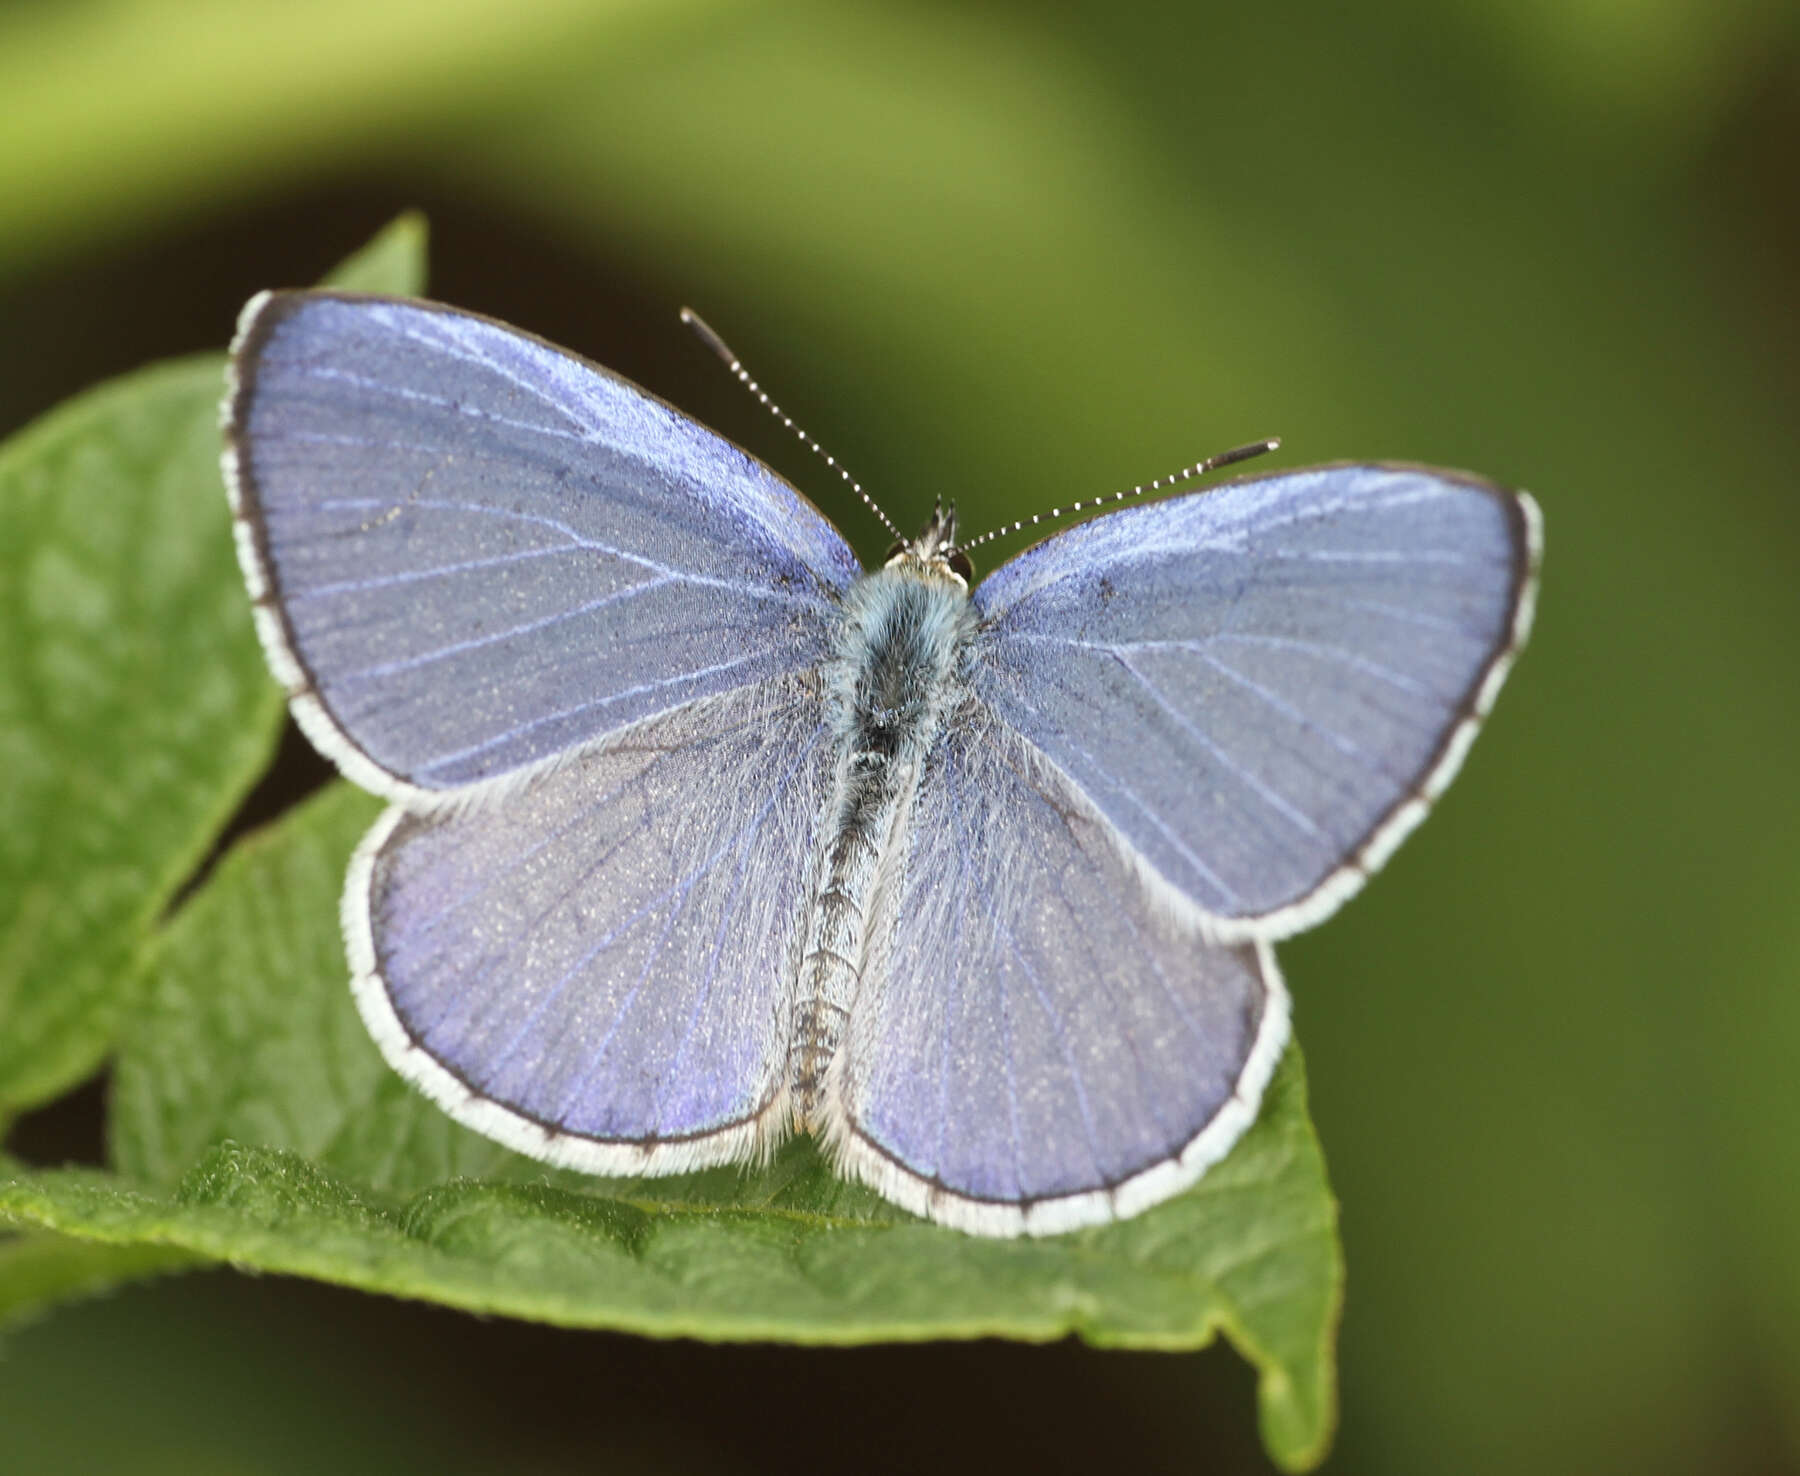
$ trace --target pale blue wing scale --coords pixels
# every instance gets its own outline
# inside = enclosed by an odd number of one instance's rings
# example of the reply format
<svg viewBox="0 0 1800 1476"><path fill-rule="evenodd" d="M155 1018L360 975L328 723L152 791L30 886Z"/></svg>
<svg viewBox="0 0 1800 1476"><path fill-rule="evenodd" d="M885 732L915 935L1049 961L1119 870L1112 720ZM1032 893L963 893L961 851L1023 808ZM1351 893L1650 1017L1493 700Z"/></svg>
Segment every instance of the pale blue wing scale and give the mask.
<svg viewBox="0 0 1800 1476"><path fill-rule="evenodd" d="M1171 904L1148 880L1111 825L1058 770L977 701L966 707L930 761L916 796L908 852L828 1085L832 1141L845 1167L914 1212L982 1234L1053 1233L1134 1213L1197 1179L1248 1127L1287 1037L1288 1001L1267 944L1210 948L1194 908Z"/></svg>
<svg viewBox="0 0 1800 1476"><path fill-rule="evenodd" d="M1317 921L1377 867L1451 776L1528 628L1538 546L1536 509L1527 498L1461 475L1408 466L1344 465L1251 479L1106 515L1042 542L1001 567L974 592L983 619L974 680L998 714L1057 764L1168 882L1212 916L1212 937L1280 936Z"/></svg>
<svg viewBox="0 0 1800 1476"><path fill-rule="evenodd" d="M805 499L756 460L624 379L507 326L431 303L320 293L259 296L246 311L234 352L226 466L263 640L308 732L358 780L389 794L454 789L517 771L658 711L820 662L836 595L860 572L849 547Z"/></svg>
<svg viewBox="0 0 1800 1476"><path fill-rule="evenodd" d="M832 767L818 697L798 679L775 679L659 715L470 806L389 812L358 853L344 903L358 1005L389 1062L462 1121L518 1150L564 1165L602 1173L673 1172L750 1155L784 1125L790 1001L809 856Z"/></svg>

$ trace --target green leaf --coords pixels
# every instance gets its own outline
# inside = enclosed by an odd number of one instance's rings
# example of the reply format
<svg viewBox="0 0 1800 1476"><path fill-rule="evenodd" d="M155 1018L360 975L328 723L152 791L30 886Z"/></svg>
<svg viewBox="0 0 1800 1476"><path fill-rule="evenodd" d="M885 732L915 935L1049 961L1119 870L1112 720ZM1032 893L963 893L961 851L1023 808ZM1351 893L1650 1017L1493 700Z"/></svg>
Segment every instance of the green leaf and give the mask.
<svg viewBox="0 0 1800 1476"><path fill-rule="evenodd" d="M361 1027L348 993L335 907L349 853L379 809L367 796L339 785L237 848L159 939L140 1016L122 1046L112 1099L112 1140L121 1178L72 1172L35 1175L0 1191L0 1214L117 1244L149 1240L254 1267L536 1320L671 1336L829 1343L986 1336L1046 1340L1074 1332L1094 1344L1169 1349L1200 1347L1219 1329L1259 1368L1264 1435L1279 1459L1299 1467L1321 1454L1334 1414L1332 1347L1342 1276L1333 1202L1306 1109L1303 1064L1291 1049L1252 1132L1194 1190L1126 1224L1028 1243L980 1240L915 1221L832 1172L810 1140L790 1143L762 1170L720 1169L676 1179L625 1181L551 1172L457 1126L388 1071Z"/></svg>
<svg viewBox="0 0 1800 1476"><path fill-rule="evenodd" d="M429 223L420 211L408 211L395 218L364 246L341 263L326 279L328 285L341 289L397 295L416 295L424 291Z"/></svg>
<svg viewBox="0 0 1800 1476"><path fill-rule="evenodd" d="M0 1115L48 1099L93 1069L109 1043L132 950L206 849L266 760L282 711L251 630L219 483L217 415L222 361L210 356L153 367L104 386L52 412L0 451L0 501L8 531L0 552L0 772L0 1034Z"/></svg>
<svg viewBox="0 0 1800 1476"><path fill-rule="evenodd" d="M93 1070L112 1040L136 949L265 765L283 710L253 634L218 469L223 358L202 355L123 376L58 408L0 448L0 506L8 533L0 545L0 788L0 1124L22 1108L50 1099ZM423 272L424 223L404 216L342 268L345 282L403 292L419 290Z"/></svg>
<svg viewBox="0 0 1800 1476"><path fill-rule="evenodd" d="M62 1303L110 1290L123 1283L203 1264L204 1258L182 1248L146 1242L111 1244L41 1232L29 1232L0 1238L0 1330L9 1330Z"/></svg>

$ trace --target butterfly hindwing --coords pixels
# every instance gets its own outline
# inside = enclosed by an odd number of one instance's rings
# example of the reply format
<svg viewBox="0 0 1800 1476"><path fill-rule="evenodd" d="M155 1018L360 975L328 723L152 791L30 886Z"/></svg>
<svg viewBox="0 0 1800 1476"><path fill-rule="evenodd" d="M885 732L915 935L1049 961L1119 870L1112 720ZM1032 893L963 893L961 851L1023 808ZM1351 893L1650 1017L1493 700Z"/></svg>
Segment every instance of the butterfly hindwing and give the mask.
<svg viewBox="0 0 1800 1476"><path fill-rule="evenodd" d="M1208 947L1197 911L1145 873L1104 816L1050 763L977 700L960 712L926 768L914 802L908 847L828 1088L831 1136L841 1162L892 1200L943 1222L985 1234L1047 1233L1130 1215L1195 1180L1248 1126L1287 1037L1288 1001L1268 945Z"/></svg>
<svg viewBox="0 0 1800 1476"><path fill-rule="evenodd" d="M1461 475L1399 465L1343 465L1256 478L1109 514L1045 540L1001 567L974 592L985 625L976 650L982 690L997 712L1064 771L1161 875L1208 913L1212 938L1280 937L1315 923L1363 884L1450 779L1529 627L1539 541L1536 509L1528 498Z"/></svg>
<svg viewBox="0 0 1800 1476"><path fill-rule="evenodd" d="M458 1119L521 1152L596 1173L668 1173L744 1157L784 1127L790 998L809 857L831 765L818 696L798 679L776 679L647 719L562 763L469 804L416 813L396 804L364 842L348 881L343 915L360 1009L389 1062Z"/></svg>
<svg viewBox="0 0 1800 1476"><path fill-rule="evenodd" d="M225 457L242 556L266 650L308 735L360 784L396 798L452 790L521 770L643 717L821 660L834 596L861 572L849 548L814 507L760 463L627 381L510 327L436 304L318 292L262 294L245 309L234 350Z"/></svg>

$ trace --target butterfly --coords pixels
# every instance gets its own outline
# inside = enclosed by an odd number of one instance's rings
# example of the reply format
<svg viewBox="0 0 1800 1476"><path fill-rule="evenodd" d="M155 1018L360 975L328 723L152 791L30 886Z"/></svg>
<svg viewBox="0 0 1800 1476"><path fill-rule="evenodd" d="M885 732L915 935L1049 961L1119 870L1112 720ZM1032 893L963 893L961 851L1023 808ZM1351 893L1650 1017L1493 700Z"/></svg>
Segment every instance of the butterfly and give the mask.
<svg viewBox="0 0 1800 1476"><path fill-rule="evenodd" d="M976 1235L1048 1234L1135 1215L1196 1181L1248 1128L1288 1038L1290 1008L1272 944L1327 917L1384 862L1454 775L1530 629L1542 526L1532 499L1466 474L1404 464L1342 464L1250 477L1115 510L1036 543L975 584L948 509L869 572L811 502L746 453L625 379L497 321L425 301L298 290L257 295L241 315L224 408L224 470L259 637L301 729L352 781L393 802L353 856L341 912L357 1007L387 1062L455 1119L521 1153L596 1175L670 1174L757 1157L794 1131L818 1135L837 1166L906 1210Z"/></svg>

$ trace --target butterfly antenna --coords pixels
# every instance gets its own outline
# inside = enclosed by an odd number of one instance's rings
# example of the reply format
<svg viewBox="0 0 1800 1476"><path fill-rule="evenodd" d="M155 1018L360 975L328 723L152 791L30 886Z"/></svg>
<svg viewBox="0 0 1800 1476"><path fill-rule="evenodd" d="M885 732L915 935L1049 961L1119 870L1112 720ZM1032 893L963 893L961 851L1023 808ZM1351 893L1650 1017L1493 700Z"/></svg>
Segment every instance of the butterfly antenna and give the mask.
<svg viewBox="0 0 1800 1476"><path fill-rule="evenodd" d="M963 555L999 537L1066 516L1120 502L1130 498L1165 489L1211 472L1276 450L1281 444L1279 438L1267 438L1233 448L1170 474L1113 494L1083 500L998 527L970 540L957 542L953 551Z"/></svg>
<svg viewBox="0 0 1800 1476"><path fill-rule="evenodd" d="M876 502L846 470L780 408L747 372L737 356L717 333L692 309L684 307L680 311L681 320L723 361L738 380L774 416L809 448L835 470L849 487L873 513L896 540L906 541L904 535Z"/></svg>

